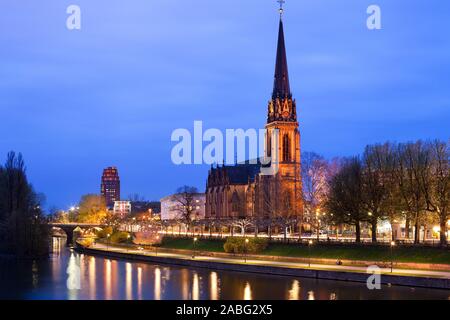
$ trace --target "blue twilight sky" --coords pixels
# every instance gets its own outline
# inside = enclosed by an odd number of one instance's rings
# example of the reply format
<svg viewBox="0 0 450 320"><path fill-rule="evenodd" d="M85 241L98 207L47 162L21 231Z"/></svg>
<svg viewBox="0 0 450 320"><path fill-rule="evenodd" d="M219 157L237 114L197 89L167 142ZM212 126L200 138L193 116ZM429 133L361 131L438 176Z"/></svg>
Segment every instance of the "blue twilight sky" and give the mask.
<svg viewBox="0 0 450 320"><path fill-rule="evenodd" d="M177 128L193 128L193 120L204 120L204 128L261 128L265 124L267 104L272 88L278 25L277 2L271 0L2 0L0 6L0 160L11 150L23 152L28 168L29 178L37 190L47 195L47 206L67 207L77 202L82 194L99 191L102 168L112 165L118 166L122 183L122 196L137 192L149 199L158 199L172 192L180 185L189 184L204 189L208 166L173 166L170 157L172 131ZM313 150L328 157L359 154L366 144L388 140L401 141L432 138L448 139L450 118L450 2L441 0L287 0L284 20L292 91L297 101L303 150ZM369 31L366 26L366 8L375 2L382 10L382 31ZM82 30L70 32L66 27L66 9L71 3L81 6Z"/></svg>

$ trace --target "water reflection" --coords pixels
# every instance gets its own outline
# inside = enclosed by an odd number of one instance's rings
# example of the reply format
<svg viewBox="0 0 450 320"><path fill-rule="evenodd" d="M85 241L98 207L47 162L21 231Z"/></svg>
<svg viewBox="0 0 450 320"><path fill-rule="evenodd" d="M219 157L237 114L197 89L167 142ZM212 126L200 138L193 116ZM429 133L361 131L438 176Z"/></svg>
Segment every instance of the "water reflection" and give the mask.
<svg viewBox="0 0 450 320"><path fill-rule="evenodd" d="M93 300L95 299L96 295L96 261L95 257L90 257L89 260L88 275L89 283L90 299Z"/></svg>
<svg viewBox="0 0 450 320"><path fill-rule="evenodd" d="M133 298L132 292L133 288L132 281L132 264L130 263L126 263L126 299L128 300L132 300Z"/></svg>
<svg viewBox="0 0 450 320"><path fill-rule="evenodd" d="M298 280L294 280L292 283L292 287L289 291L289 295L288 299L291 300L299 300L300 296L300 284Z"/></svg>
<svg viewBox="0 0 450 320"><path fill-rule="evenodd" d="M243 300L252 300L252 294L251 287L249 282L247 282L244 289L244 295Z"/></svg>
<svg viewBox="0 0 450 320"><path fill-rule="evenodd" d="M112 291L111 284L112 278L111 280L112 275L112 271L111 260L107 259L105 259L104 262L104 274L105 294L105 299L107 300L111 300L112 298Z"/></svg>
<svg viewBox="0 0 450 320"><path fill-rule="evenodd" d="M142 300L142 269L143 268L139 267L137 269L137 290L138 300Z"/></svg>
<svg viewBox="0 0 450 320"><path fill-rule="evenodd" d="M155 268L154 275L155 278L154 283L154 299L157 300L161 300L161 271L159 267Z"/></svg>
<svg viewBox="0 0 450 320"><path fill-rule="evenodd" d="M210 299L213 300L218 300L220 296L219 291L219 286L220 286L217 273L215 272L211 272L210 275Z"/></svg>
<svg viewBox="0 0 450 320"><path fill-rule="evenodd" d="M199 278L197 273L195 272L193 276L192 293L192 300L199 300L200 289L199 286Z"/></svg>
<svg viewBox="0 0 450 320"><path fill-rule="evenodd" d="M38 287L39 279L39 271L38 266L35 260L33 260L31 269L32 271L32 284L34 288L36 288Z"/></svg>
<svg viewBox="0 0 450 320"><path fill-rule="evenodd" d="M365 284L264 275L188 268L173 266L164 266L81 255L64 248L58 251L57 245L64 245L58 238L53 245L55 253L49 261L20 262L0 261L0 298L37 299L81 299L85 300L104 299L166 299L187 300L220 299L229 300L290 299L294 300L309 299L410 299L449 299L448 291L401 287L391 287L383 286L381 290L368 290Z"/></svg>
<svg viewBox="0 0 450 320"><path fill-rule="evenodd" d="M182 300L188 300L189 298L189 286L188 288L189 280L189 273L187 269L182 269L181 272L181 286L182 286L181 290L182 296Z"/></svg>

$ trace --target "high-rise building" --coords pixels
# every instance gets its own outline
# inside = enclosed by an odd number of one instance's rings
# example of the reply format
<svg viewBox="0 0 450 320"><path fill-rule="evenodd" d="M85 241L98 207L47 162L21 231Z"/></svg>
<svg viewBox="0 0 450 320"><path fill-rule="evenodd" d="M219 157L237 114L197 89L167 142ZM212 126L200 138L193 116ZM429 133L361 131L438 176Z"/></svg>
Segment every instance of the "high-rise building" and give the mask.
<svg viewBox="0 0 450 320"><path fill-rule="evenodd" d="M120 200L120 181L118 173L118 169L115 167L109 167L104 169L101 181L101 195L105 198L106 204L108 208L114 208L114 202Z"/></svg>

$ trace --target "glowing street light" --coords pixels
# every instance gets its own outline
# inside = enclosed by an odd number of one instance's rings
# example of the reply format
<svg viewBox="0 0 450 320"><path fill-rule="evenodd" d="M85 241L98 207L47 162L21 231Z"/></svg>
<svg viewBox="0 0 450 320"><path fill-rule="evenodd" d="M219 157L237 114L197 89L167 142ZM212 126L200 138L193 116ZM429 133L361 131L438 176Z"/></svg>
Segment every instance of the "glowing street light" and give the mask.
<svg viewBox="0 0 450 320"><path fill-rule="evenodd" d="M107 250L109 250L109 240L111 235L108 233L107 236Z"/></svg>
<svg viewBox="0 0 450 320"><path fill-rule="evenodd" d="M391 273L393 273L393 249L395 245L395 241L391 241L390 246L391 263Z"/></svg>
<svg viewBox="0 0 450 320"><path fill-rule="evenodd" d="M127 253L129 251L130 243L129 243L131 236L129 233L127 236L127 243L128 241L127 246Z"/></svg>
<svg viewBox="0 0 450 320"><path fill-rule="evenodd" d="M192 259L196 258L195 257L196 241L197 243L198 239L199 238L195 237L193 239L193 250Z"/></svg>
<svg viewBox="0 0 450 320"><path fill-rule="evenodd" d="M244 242L244 261L246 264L247 260L247 246L249 242L249 239L246 238Z"/></svg>

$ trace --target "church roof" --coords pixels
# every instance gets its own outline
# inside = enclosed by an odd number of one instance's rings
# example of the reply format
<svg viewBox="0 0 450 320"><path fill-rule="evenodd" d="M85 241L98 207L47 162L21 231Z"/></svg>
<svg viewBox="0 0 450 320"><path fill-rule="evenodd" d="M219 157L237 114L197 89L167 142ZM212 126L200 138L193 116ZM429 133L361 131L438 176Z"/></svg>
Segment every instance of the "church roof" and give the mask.
<svg viewBox="0 0 450 320"><path fill-rule="evenodd" d="M275 72L274 85L273 93L272 98L275 99L278 97L281 98L291 98L290 84L289 83L288 67L286 51L284 35L283 21L280 19L278 39L277 52Z"/></svg>
<svg viewBox="0 0 450 320"><path fill-rule="evenodd" d="M238 164L234 166L226 166L225 169L228 177L231 184L245 184L250 181L254 181L255 177L260 171L261 164L251 164L247 162L243 164Z"/></svg>
<svg viewBox="0 0 450 320"><path fill-rule="evenodd" d="M210 169L209 176L212 180L208 179L212 186L217 183L217 178L222 177L226 179L229 184L247 184L249 181L252 182L255 180L256 175L259 175L261 164L258 160L257 163L253 163L253 161L247 161L234 165L229 165L219 166L215 168Z"/></svg>

